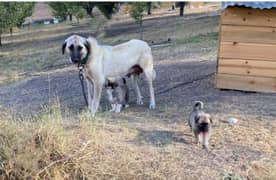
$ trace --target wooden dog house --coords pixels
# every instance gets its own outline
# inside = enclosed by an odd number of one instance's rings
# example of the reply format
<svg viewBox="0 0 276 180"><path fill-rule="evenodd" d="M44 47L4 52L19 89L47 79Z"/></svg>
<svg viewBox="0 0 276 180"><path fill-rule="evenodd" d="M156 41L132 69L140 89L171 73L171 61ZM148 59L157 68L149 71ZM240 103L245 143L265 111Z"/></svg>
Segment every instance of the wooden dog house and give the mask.
<svg viewBox="0 0 276 180"><path fill-rule="evenodd" d="M223 10L221 16L219 39L218 57L216 81L217 88L224 89L265 92L276 92L276 3L252 2L243 3L235 2L230 3L222 3Z"/></svg>

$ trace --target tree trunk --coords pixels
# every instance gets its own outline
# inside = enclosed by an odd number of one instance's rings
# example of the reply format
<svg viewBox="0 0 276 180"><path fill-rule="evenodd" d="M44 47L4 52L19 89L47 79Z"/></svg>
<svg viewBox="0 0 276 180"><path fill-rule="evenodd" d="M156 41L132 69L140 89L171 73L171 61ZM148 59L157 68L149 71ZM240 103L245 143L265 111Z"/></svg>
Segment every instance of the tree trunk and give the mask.
<svg viewBox="0 0 276 180"><path fill-rule="evenodd" d="M152 3L151 2L147 2L147 15L151 15L151 5Z"/></svg>
<svg viewBox="0 0 276 180"><path fill-rule="evenodd" d="M2 33L0 31L0 46L2 46Z"/></svg>
<svg viewBox="0 0 276 180"><path fill-rule="evenodd" d="M172 6L172 10L175 10L175 3L173 3Z"/></svg>
<svg viewBox="0 0 276 180"><path fill-rule="evenodd" d="M88 15L92 17L93 16L93 12L94 4L95 3L89 2L86 8L86 11Z"/></svg>
<svg viewBox="0 0 276 180"><path fill-rule="evenodd" d="M180 16L183 16L184 14L184 12L185 2L179 2L180 10Z"/></svg>
<svg viewBox="0 0 276 180"><path fill-rule="evenodd" d="M10 31L10 36L12 37L13 32L13 28L11 26Z"/></svg>
<svg viewBox="0 0 276 180"><path fill-rule="evenodd" d="M73 17L72 18L72 14L69 14L69 20L72 21Z"/></svg>

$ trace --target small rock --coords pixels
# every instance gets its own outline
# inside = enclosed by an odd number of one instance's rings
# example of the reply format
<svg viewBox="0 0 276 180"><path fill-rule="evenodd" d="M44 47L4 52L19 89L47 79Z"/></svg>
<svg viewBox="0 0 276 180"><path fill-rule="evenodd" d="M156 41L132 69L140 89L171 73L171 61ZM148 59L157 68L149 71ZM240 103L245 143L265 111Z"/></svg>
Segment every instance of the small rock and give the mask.
<svg viewBox="0 0 276 180"><path fill-rule="evenodd" d="M228 122L230 124L236 124L238 121L238 119L234 118L229 118L225 121Z"/></svg>

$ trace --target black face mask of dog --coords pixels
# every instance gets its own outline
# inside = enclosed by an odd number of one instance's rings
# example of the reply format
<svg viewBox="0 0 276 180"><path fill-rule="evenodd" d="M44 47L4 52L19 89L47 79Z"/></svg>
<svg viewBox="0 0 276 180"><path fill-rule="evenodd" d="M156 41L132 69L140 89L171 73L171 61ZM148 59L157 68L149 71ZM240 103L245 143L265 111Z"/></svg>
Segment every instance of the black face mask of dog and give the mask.
<svg viewBox="0 0 276 180"><path fill-rule="evenodd" d="M77 64L81 63L85 63L87 62L83 62L88 56L90 53L90 49L87 41L85 44L84 42L84 47L80 45L78 45L72 44L68 47L70 56L72 63L76 63ZM62 47L62 51L63 55L65 53L65 49L67 45L67 43L65 42ZM86 48L87 52L84 56L83 52L83 48Z"/></svg>
<svg viewBox="0 0 276 180"><path fill-rule="evenodd" d="M209 123L205 122L203 122L199 123L200 118L201 117L197 116L195 118L195 123L197 124L198 130L200 133L205 133L209 132Z"/></svg>

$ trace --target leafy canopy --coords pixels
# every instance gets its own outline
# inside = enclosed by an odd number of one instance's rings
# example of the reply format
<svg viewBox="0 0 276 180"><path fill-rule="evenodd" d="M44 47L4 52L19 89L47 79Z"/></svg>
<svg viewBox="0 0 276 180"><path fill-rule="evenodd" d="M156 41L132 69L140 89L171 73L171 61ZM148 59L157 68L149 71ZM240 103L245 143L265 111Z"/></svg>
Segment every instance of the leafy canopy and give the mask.
<svg viewBox="0 0 276 180"><path fill-rule="evenodd" d="M147 5L147 3L145 2L133 2L129 4L131 5L130 9L130 16L137 22L135 23L142 24L143 16L144 16L143 13L146 9Z"/></svg>
<svg viewBox="0 0 276 180"><path fill-rule="evenodd" d="M25 18L31 15L34 4L35 3L29 2L0 2L0 33L2 33L6 31L7 29L12 28L23 23Z"/></svg>

